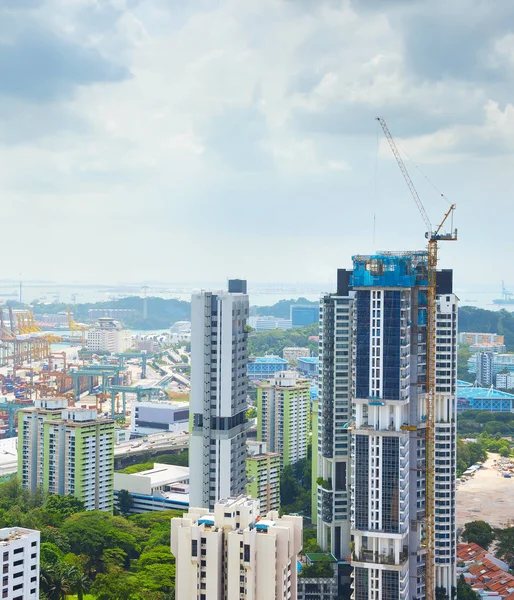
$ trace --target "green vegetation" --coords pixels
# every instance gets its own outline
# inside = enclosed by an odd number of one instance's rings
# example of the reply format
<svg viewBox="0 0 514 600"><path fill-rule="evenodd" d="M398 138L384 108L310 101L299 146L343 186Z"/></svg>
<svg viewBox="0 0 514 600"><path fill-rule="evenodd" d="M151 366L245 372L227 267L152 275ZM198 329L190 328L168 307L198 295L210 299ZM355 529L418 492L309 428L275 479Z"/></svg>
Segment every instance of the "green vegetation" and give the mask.
<svg viewBox="0 0 514 600"><path fill-rule="evenodd" d="M275 330L256 332L250 333L248 337L248 354L251 356L262 356L267 353L282 356L283 349L286 347L306 347L316 354L318 351L318 342L307 339L311 336L317 336L319 332L319 327L317 322L306 327L287 330Z"/></svg>
<svg viewBox="0 0 514 600"><path fill-rule="evenodd" d="M149 460L153 457L147 454L136 458L140 458L144 462L136 463L116 472L127 474L133 474L147 470L152 469L155 463L183 466L188 466L189 462L188 455L189 457L188 450L185 450L179 453L164 454L154 458L154 460Z"/></svg>
<svg viewBox="0 0 514 600"><path fill-rule="evenodd" d="M458 351L457 362L457 379L471 383L474 383L475 379L475 375L469 373L468 368L468 360L471 356L470 347L469 345L459 345Z"/></svg>
<svg viewBox="0 0 514 600"><path fill-rule="evenodd" d="M128 327L134 329L168 329L175 321L190 319L190 302L152 297L147 298L147 318L143 320L143 308L144 298L132 296L111 301L70 305L70 308L74 315L75 320L84 322L89 319L88 310L92 308L98 309L105 308L132 309L136 311L134 316L124 319L124 324ZM68 305L61 303L44 304L40 306L35 302L32 309L35 314L53 314L65 311Z"/></svg>
<svg viewBox="0 0 514 600"><path fill-rule="evenodd" d="M489 524L484 521L475 521L465 524L462 536L463 540L468 543L475 543L487 550L494 540L495 536L493 528Z"/></svg>
<svg viewBox="0 0 514 600"><path fill-rule="evenodd" d="M303 578L312 578L333 577L334 573L331 563L330 559L328 557L324 557L321 560L304 566L300 572L299 576Z"/></svg>
<svg viewBox="0 0 514 600"><path fill-rule="evenodd" d="M458 432L461 437L469 436L476 438L477 434L486 433L492 436L499 434L502 436L514 435L514 414L509 412L472 411L472 409L461 413L458 417Z"/></svg>
<svg viewBox="0 0 514 600"><path fill-rule="evenodd" d="M462 573L457 582L457 600L480 600L480 596L475 592L473 590L471 586L465 582L464 574L463 576Z"/></svg>
<svg viewBox="0 0 514 600"><path fill-rule="evenodd" d="M175 560L169 549L170 533L170 518L181 515L176 510L134 515L127 518L98 511L84 512L84 505L73 497L49 496L39 491L33 494L22 488L17 479L0 485L0 527L20 526L39 530L41 534L41 598L48 600L61 600L74 593L78 599L84 600L88 592L97 600L174 600Z"/></svg>
<svg viewBox="0 0 514 600"><path fill-rule="evenodd" d="M491 311L469 306L462 306L459 310L459 331L497 333L505 336L505 343L509 351L514 351L514 314L505 310L495 311Z"/></svg>
<svg viewBox="0 0 514 600"><path fill-rule="evenodd" d="M478 462L483 462L486 460L487 456L486 450L482 444L472 442L464 443L459 437L457 440L457 476L460 477L464 471L466 471L469 467Z"/></svg>
<svg viewBox="0 0 514 600"><path fill-rule="evenodd" d="M302 297L295 300L281 300L273 305L269 306L252 306L249 313L253 316L273 316L279 318L290 319L290 307L295 304L306 305L318 305L318 301L310 301Z"/></svg>
<svg viewBox="0 0 514 600"><path fill-rule="evenodd" d="M288 465L283 468L280 479L281 514L300 514L308 517L311 513L311 482L312 460L311 446L308 446L308 457L299 461L292 465Z"/></svg>

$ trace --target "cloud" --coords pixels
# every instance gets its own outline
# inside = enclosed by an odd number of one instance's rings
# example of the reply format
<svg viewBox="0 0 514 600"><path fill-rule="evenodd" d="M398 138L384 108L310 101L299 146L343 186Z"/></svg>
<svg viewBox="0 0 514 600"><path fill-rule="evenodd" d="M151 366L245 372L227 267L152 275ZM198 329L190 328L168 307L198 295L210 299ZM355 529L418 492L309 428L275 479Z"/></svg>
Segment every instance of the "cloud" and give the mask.
<svg viewBox="0 0 514 600"><path fill-rule="evenodd" d="M0 49L0 94L31 101L44 102L68 95L79 85L86 85L98 82L108 82L119 81L129 76L128 71L103 59L97 51L79 46L48 32L35 29L26 29L13 41L1 44Z"/></svg>
<svg viewBox="0 0 514 600"><path fill-rule="evenodd" d="M47 0L16 11L11 1L0 26L0 109L5 117L0 126L0 182L14 219L20 205L24 212L24 236L29 242L18 249L17 263L29 265L41 275L58 278L36 254L30 240L39 237L41 222L56 245L73 245L73 253L63 252L51 269L74 277L101 278L105 256L119 256L120 248L134 249L129 259L120 261L116 271L121 279L182 279L223 278L232 268L252 279L303 279L302 264L316 265L323 247L334 254L318 272L325 274L356 251L372 250L374 214L377 222L377 241L409 247L424 243L414 232L399 232L398 215L416 219L415 207L387 150L377 155L377 115L384 116L398 141L418 163L427 163L443 189L466 195L470 215L463 218L468 232L476 232L472 217L479 211L491 168L507 190L506 174L495 165L513 157L511 72L514 61L514 35L510 30L510 9L472 2L475 13L465 15L463 0L452 3L411 1L345 0L195 0L176 2L165 0ZM465 246L466 263L478 265L472 246ZM277 256L288 269L276 273L269 270ZM15 232L6 232L5 245L16 244ZM473 174L463 182L462 171Z"/></svg>

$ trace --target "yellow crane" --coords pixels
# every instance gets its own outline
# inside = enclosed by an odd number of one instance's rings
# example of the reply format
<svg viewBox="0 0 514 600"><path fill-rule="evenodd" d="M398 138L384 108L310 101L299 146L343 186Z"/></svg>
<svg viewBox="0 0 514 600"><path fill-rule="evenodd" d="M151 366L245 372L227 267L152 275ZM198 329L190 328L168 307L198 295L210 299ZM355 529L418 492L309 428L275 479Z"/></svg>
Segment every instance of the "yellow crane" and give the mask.
<svg viewBox="0 0 514 600"><path fill-rule="evenodd" d="M428 240L428 284L426 363L426 436L425 443L426 447L425 496L425 541L426 545L425 572L425 600L435 600L435 444L435 380L437 293L437 281L438 241L457 241L457 230L453 228L453 212L456 206L452 204L439 225L434 230L419 196L386 123L383 118L377 117L406 182L427 227L425 236ZM452 220L450 233L441 233L443 227L451 215Z"/></svg>
<svg viewBox="0 0 514 600"><path fill-rule="evenodd" d="M77 323L74 319L69 307L67 307L68 321L70 332L70 344L74 344L72 343L77 340L73 335L73 331L81 331L80 339L80 343L84 348L86 345L86 334L87 326L81 323Z"/></svg>

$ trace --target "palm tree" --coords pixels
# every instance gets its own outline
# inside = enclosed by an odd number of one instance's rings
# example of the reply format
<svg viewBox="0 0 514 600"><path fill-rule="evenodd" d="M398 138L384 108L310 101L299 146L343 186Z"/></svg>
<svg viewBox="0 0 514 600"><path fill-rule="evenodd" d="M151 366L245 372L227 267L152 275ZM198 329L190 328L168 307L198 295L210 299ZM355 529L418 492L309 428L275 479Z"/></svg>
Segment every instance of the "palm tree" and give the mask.
<svg viewBox="0 0 514 600"><path fill-rule="evenodd" d="M66 596L67 595L72 593L72 580L70 574L71 568L62 565L56 564L54 565L42 565L41 570L40 577L42 592L44 592L49 600L65 600Z"/></svg>
<svg viewBox="0 0 514 600"><path fill-rule="evenodd" d="M87 575L80 569L76 567L71 567L68 571L68 576L71 582L73 590L77 595L77 600L83 600L84 593L85 593L90 589L91 582Z"/></svg>

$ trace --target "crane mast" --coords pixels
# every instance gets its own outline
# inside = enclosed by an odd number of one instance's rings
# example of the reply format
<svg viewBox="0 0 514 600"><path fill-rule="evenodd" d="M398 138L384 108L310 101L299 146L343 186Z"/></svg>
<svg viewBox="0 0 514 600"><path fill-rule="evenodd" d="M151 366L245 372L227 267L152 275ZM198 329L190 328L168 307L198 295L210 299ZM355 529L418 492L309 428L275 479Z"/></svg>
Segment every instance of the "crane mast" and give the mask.
<svg viewBox="0 0 514 600"><path fill-rule="evenodd" d="M453 217L455 204L452 204L438 227L433 231L432 225L391 134L384 119L377 117L391 149L421 215L427 227L427 231L425 235L428 240L428 268L427 313L426 366L426 382L425 386L426 402L426 409L425 452L426 456L425 473L425 543L426 547L425 568L425 600L435 600L436 579L435 574L435 406L436 374L435 361L436 357L437 283L438 241L457 241L457 230L452 230L448 233L441 233L442 228L449 217Z"/></svg>

